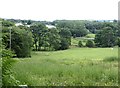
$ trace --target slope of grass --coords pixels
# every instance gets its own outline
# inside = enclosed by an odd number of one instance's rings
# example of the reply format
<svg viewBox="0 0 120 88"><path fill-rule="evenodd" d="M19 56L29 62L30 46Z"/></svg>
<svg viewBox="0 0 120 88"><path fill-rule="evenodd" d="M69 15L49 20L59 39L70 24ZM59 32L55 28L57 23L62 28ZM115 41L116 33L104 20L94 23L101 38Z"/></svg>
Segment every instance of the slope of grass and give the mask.
<svg viewBox="0 0 120 88"><path fill-rule="evenodd" d="M118 52L117 48L115 48L112 50L109 48L73 48L68 50L60 51L42 52L33 52L32 54L32 58L25 58L17 59L18 61L14 66L12 69L14 71L14 75L16 79L20 81L20 84L25 84L33 86L103 86L107 85L111 86L117 86L118 84L118 65L117 61L108 62L110 61L103 61L108 57L117 57Z"/></svg>

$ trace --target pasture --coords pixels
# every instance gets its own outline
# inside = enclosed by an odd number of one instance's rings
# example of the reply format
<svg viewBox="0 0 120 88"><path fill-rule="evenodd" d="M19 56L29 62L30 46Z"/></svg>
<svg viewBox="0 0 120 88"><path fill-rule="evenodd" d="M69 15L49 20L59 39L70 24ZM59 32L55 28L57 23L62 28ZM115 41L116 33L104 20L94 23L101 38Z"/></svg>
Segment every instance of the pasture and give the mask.
<svg viewBox="0 0 120 88"><path fill-rule="evenodd" d="M32 57L30 58L20 58L18 59L16 58L17 61L13 66L12 70L14 71L14 75L17 80L19 80L19 84L22 85L37 86L117 86L118 84L118 48L113 48L113 50L110 48L79 48L75 47L77 48L72 48L67 50L59 51L48 51L32 52Z"/></svg>
<svg viewBox="0 0 120 88"><path fill-rule="evenodd" d="M94 39L95 38L95 34L87 34L86 36L82 37L71 38L71 45L74 46L78 46L78 42L81 41L82 41L82 43L85 47L85 45L87 41L87 40Z"/></svg>

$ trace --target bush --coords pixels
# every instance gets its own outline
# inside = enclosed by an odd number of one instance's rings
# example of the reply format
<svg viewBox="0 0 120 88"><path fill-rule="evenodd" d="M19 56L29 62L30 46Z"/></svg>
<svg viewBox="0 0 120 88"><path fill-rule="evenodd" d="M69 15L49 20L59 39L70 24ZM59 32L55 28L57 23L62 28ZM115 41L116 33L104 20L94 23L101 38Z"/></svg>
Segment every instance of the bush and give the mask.
<svg viewBox="0 0 120 88"><path fill-rule="evenodd" d="M88 47L94 47L94 42L91 40L87 40L86 45Z"/></svg>
<svg viewBox="0 0 120 88"><path fill-rule="evenodd" d="M79 47L82 47L83 46L82 41L79 41L78 44Z"/></svg>
<svg viewBox="0 0 120 88"><path fill-rule="evenodd" d="M60 44L61 46L59 50L64 50L69 48L69 42L65 39L67 38L61 38L61 43Z"/></svg>
<svg viewBox="0 0 120 88"><path fill-rule="evenodd" d="M2 52L2 86L13 86L18 85L19 81L14 78L13 73L11 70L11 68L13 64L14 62L15 64L15 60L14 60L10 58L14 56L14 54L9 50L3 49Z"/></svg>
<svg viewBox="0 0 120 88"><path fill-rule="evenodd" d="M76 34L73 34L73 38L76 38Z"/></svg>
<svg viewBox="0 0 120 88"><path fill-rule="evenodd" d="M117 44L120 48L120 38L119 39L118 37Z"/></svg>

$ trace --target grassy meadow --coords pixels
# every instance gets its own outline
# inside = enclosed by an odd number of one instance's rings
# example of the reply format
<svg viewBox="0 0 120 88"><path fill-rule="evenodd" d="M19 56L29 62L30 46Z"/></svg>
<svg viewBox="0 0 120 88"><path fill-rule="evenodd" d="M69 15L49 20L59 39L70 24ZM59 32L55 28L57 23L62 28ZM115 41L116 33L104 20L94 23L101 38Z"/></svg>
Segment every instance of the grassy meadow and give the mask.
<svg viewBox="0 0 120 88"><path fill-rule="evenodd" d="M71 45L74 46L78 46L78 42L81 41L82 41L82 45L83 43L84 47L88 39L93 38L95 38L95 34L88 34L84 37L81 37L71 38Z"/></svg>
<svg viewBox="0 0 120 88"><path fill-rule="evenodd" d="M110 48L81 48L75 47L77 48L72 48L67 50L59 51L48 51L32 52L32 57L30 58L20 58L18 59L16 58L17 61L12 68L13 72L14 70L14 75L16 79L20 81L19 84L22 85L26 84L30 86L117 86L118 84L118 60L117 62L118 56L118 48L116 47L112 49Z"/></svg>

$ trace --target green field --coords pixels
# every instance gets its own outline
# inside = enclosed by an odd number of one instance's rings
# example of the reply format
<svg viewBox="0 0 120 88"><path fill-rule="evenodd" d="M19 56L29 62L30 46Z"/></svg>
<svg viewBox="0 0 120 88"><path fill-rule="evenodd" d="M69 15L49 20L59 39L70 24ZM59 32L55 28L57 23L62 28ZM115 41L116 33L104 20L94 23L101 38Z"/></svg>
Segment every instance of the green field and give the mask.
<svg viewBox="0 0 120 88"><path fill-rule="evenodd" d="M87 34L86 36L82 37L71 38L71 45L74 46L78 46L78 42L81 41L82 41L82 43L85 47L87 40L89 40L91 38L95 38L95 34Z"/></svg>
<svg viewBox="0 0 120 88"><path fill-rule="evenodd" d="M30 58L24 58L17 59L17 61L14 65L12 69L14 71L14 75L16 79L20 81L20 83L18 84L22 85L26 84L32 86L109 86L117 86L118 84L118 61L117 63L118 50L119 49L115 48L113 50L110 48L73 48L71 49L70 49L62 51L49 51L32 52L32 57Z"/></svg>
<svg viewBox="0 0 120 88"><path fill-rule="evenodd" d="M84 37L91 38L95 38L95 34L88 34Z"/></svg>
<svg viewBox="0 0 120 88"><path fill-rule="evenodd" d="M71 45L74 46L78 46L78 42L81 41L83 42L81 43L85 46L88 39L89 41L89 38L83 37L77 37L75 38L71 38Z"/></svg>

